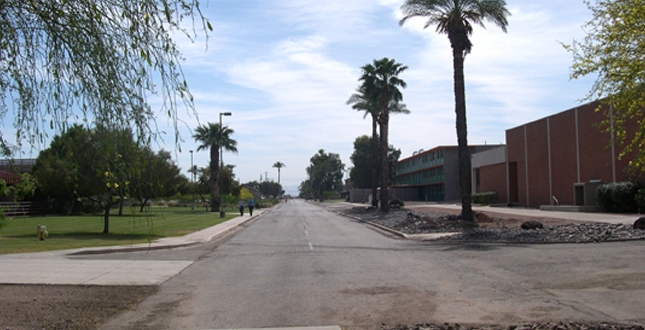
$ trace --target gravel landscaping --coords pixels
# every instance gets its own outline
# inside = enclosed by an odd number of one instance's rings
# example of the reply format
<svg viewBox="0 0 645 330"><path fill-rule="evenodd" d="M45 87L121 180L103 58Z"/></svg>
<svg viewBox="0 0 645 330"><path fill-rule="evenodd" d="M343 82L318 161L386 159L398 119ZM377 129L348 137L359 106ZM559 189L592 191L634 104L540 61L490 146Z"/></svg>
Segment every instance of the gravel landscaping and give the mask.
<svg viewBox="0 0 645 330"><path fill-rule="evenodd" d="M558 323L530 323L519 325L500 326L496 325L463 326L458 324L420 324L413 326L400 325L390 330L644 330L643 326L623 323L597 322L560 322Z"/></svg>
<svg viewBox="0 0 645 330"><path fill-rule="evenodd" d="M482 213L475 212L475 226L464 221L456 214L425 212L401 209L384 213L374 209L363 207L347 207L336 211L361 221L377 224L405 234L456 233L453 235L440 237L436 240L449 241L535 243L583 243L645 239L645 230L634 229L632 224L589 223L569 221L552 221L552 225L544 224L542 229L521 229L516 219L507 219L488 216ZM540 219L525 219L522 223L529 221L537 221L541 225Z"/></svg>

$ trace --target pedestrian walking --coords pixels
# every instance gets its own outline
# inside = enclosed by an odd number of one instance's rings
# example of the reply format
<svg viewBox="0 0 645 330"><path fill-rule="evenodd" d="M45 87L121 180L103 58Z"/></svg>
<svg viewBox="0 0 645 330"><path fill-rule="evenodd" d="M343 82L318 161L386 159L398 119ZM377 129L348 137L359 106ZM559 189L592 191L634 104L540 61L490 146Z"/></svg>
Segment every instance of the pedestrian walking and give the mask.
<svg viewBox="0 0 645 330"><path fill-rule="evenodd" d="M240 215L243 216L244 206L244 200L242 199L241 198L238 204L240 212Z"/></svg>
<svg viewBox="0 0 645 330"><path fill-rule="evenodd" d="M247 206L248 204L250 216L252 216L253 209L255 205L254 202L253 198L250 198L248 201Z"/></svg>

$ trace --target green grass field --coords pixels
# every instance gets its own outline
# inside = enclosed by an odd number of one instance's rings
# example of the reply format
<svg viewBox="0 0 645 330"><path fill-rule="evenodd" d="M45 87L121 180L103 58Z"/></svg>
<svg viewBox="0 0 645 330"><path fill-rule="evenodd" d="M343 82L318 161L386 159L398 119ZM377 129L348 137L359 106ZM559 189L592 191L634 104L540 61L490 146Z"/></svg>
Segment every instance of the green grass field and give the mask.
<svg viewBox="0 0 645 330"><path fill-rule="evenodd" d="M109 234L103 234L103 216L99 214L78 216L17 217L7 220L7 226L0 230L0 254L48 251L66 249L146 243L152 240L165 237L180 236L212 226L238 216L236 212L229 211L224 219L220 218L218 213L206 212L202 209L192 211L188 208L161 208L151 208L141 213L134 209L124 209L124 216L119 216L114 214L110 216L109 225ZM50 237L43 241L37 239L36 231L37 225L46 225Z"/></svg>

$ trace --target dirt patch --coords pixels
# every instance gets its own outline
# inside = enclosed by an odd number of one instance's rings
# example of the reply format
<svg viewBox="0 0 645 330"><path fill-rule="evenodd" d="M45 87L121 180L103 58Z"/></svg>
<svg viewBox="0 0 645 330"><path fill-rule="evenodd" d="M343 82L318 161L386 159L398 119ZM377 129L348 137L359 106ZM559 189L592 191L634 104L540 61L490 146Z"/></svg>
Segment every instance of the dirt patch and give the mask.
<svg viewBox="0 0 645 330"><path fill-rule="evenodd" d="M0 329L12 330L49 329L84 330L95 329L110 318L124 311L135 309L138 303L158 291L158 287L152 286L80 286L58 285L0 285Z"/></svg>

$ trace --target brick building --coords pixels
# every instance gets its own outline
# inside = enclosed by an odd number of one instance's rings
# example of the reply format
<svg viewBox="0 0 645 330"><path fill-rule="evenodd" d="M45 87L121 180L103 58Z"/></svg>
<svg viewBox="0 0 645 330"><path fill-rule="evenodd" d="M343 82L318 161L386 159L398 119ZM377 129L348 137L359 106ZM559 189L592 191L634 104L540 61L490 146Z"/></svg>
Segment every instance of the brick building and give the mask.
<svg viewBox="0 0 645 330"><path fill-rule="evenodd" d="M517 203L524 206L537 207L544 205L595 205L595 187L602 183L619 182L631 179L626 170L629 160L629 156L619 160L618 156L621 147L616 145L611 132L604 131L598 124L607 118L603 112L611 110L603 106L603 111L596 111L600 102L592 102L510 129L506 130L506 143L505 156L487 157L482 161L473 158L473 191L478 192L494 191L498 193L500 202Z"/></svg>
<svg viewBox="0 0 645 330"><path fill-rule="evenodd" d="M460 200L459 176L458 167L458 146L440 146L430 150L417 153L410 157L397 162L396 167L395 183L392 187L393 189L392 196L400 198L404 200L435 201L445 201ZM498 145L476 145L468 147L471 154L499 147Z"/></svg>

